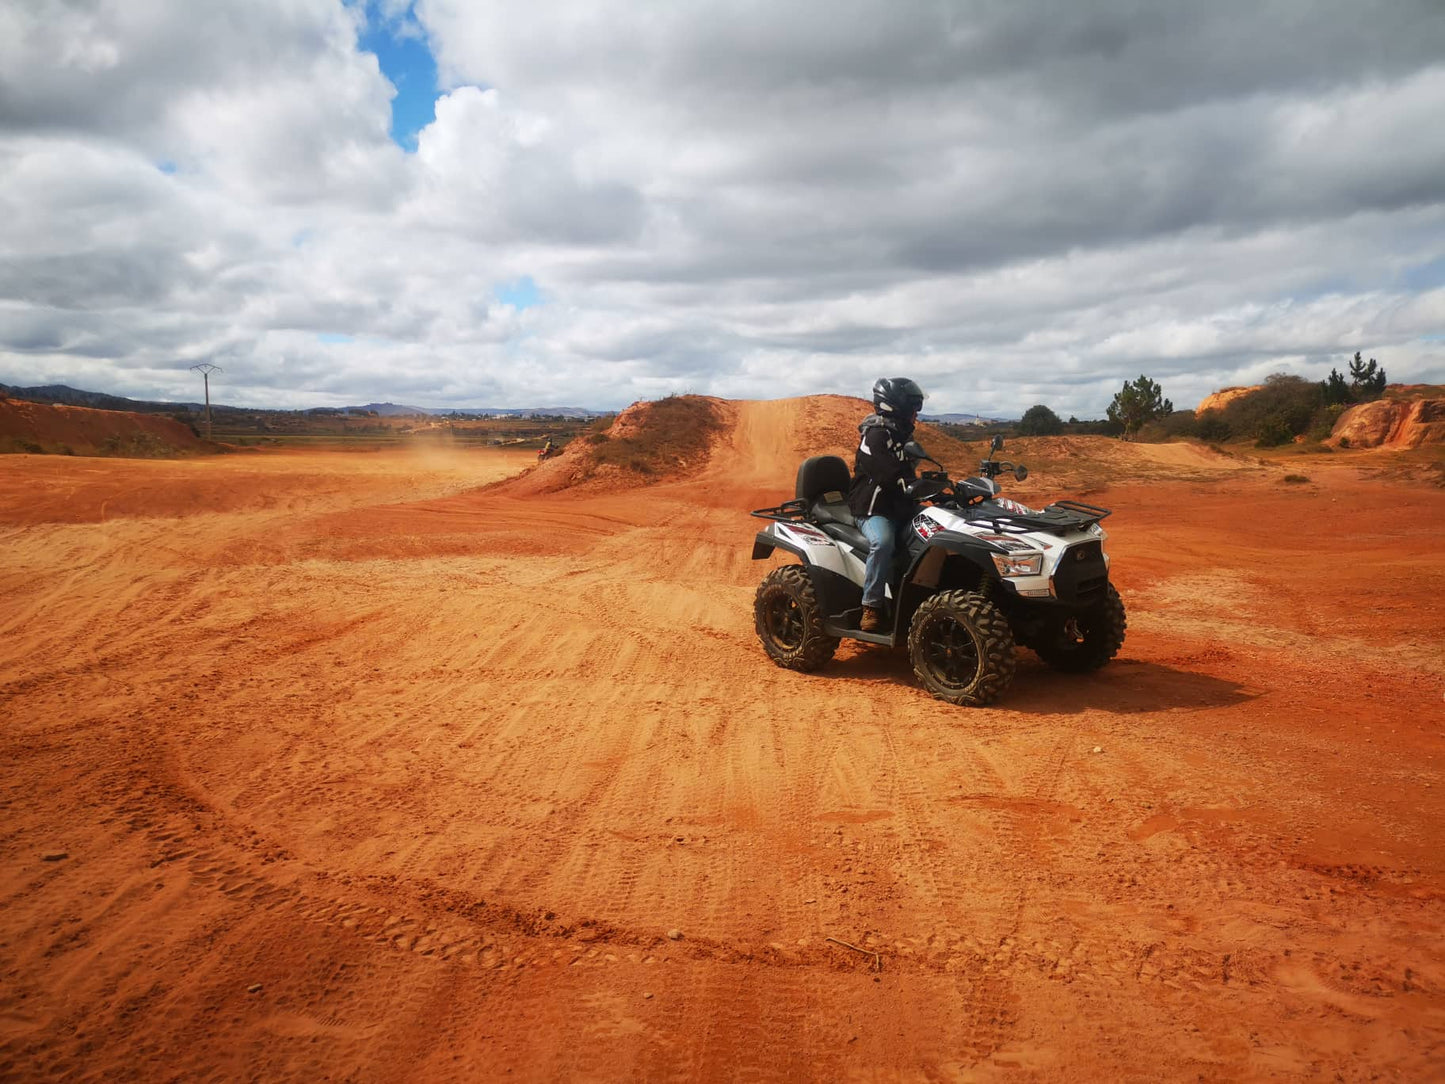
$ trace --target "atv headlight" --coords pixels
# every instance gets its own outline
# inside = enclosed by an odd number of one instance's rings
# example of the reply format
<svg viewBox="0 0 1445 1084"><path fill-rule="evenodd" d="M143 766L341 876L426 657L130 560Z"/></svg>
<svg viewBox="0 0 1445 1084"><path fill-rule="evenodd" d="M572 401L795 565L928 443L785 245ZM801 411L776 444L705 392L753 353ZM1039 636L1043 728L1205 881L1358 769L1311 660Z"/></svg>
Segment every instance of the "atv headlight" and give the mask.
<svg viewBox="0 0 1445 1084"><path fill-rule="evenodd" d="M1009 577L1034 576L1040 574L1042 568L1043 554L1038 552L1029 554L992 554L992 559L1000 576Z"/></svg>

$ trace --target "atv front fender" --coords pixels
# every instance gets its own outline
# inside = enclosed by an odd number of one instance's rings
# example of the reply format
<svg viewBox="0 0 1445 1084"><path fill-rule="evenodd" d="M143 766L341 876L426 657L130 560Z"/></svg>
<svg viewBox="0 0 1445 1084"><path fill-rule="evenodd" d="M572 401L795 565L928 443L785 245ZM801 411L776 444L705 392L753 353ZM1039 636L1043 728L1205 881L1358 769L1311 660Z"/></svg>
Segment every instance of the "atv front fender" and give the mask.
<svg viewBox="0 0 1445 1084"><path fill-rule="evenodd" d="M998 578L991 554L1008 552L1000 546L966 534L945 530L932 534L911 563L905 580L929 586L937 586L939 574L947 557L959 557L977 567L983 578Z"/></svg>

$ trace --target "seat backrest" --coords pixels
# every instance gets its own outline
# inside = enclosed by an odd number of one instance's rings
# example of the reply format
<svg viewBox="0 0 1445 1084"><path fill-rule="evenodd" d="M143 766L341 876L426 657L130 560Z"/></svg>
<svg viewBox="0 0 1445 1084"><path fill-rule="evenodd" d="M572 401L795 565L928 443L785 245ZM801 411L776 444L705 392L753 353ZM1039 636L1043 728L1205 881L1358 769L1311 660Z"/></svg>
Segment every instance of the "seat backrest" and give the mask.
<svg viewBox="0 0 1445 1084"><path fill-rule="evenodd" d="M844 496L848 493L851 483L851 474L844 460L837 456L815 456L805 460L798 470L794 497L811 502L827 493L836 492Z"/></svg>

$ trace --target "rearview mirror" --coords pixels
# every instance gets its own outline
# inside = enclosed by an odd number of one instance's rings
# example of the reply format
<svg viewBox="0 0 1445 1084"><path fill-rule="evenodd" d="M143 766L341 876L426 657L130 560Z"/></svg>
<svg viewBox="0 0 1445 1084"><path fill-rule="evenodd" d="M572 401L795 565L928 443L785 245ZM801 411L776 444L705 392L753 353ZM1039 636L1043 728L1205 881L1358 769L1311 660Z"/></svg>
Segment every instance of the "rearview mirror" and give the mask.
<svg viewBox="0 0 1445 1084"><path fill-rule="evenodd" d="M1021 464L1015 467L1013 473L1017 481L1024 481L1028 476L1029 472L1027 467Z"/></svg>
<svg viewBox="0 0 1445 1084"><path fill-rule="evenodd" d="M925 459L929 458L921 445L917 441L911 440L904 445L903 450L906 456L912 459L917 460Z"/></svg>
<svg viewBox="0 0 1445 1084"><path fill-rule="evenodd" d="M995 453L1003 448L1004 444L1002 434L995 434L992 439L990 446L990 454Z"/></svg>

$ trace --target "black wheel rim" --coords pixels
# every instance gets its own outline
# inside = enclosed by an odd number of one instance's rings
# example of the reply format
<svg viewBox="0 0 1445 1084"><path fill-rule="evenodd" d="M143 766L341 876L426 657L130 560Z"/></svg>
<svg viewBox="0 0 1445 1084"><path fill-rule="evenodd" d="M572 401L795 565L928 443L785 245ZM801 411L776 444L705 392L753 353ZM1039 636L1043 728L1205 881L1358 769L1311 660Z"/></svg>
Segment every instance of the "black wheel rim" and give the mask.
<svg viewBox="0 0 1445 1084"><path fill-rule="evenodd" d="M779 595L770 599L765 609L765 626L770 639L779 646L786 649L795 649L801 645L804 633L804 622L801 608L795 600L785 595Z"/></svg>
<svg viewBox="0 0 1445 1084"><path fill-rule="evenodd" d="M953 689L964 689L973 684L979 671L980 657L977 642L968 627L951 616L942 616L936 620L928 630L927 645L924 652L924 662L932 678L941 685Z"/></svg>

